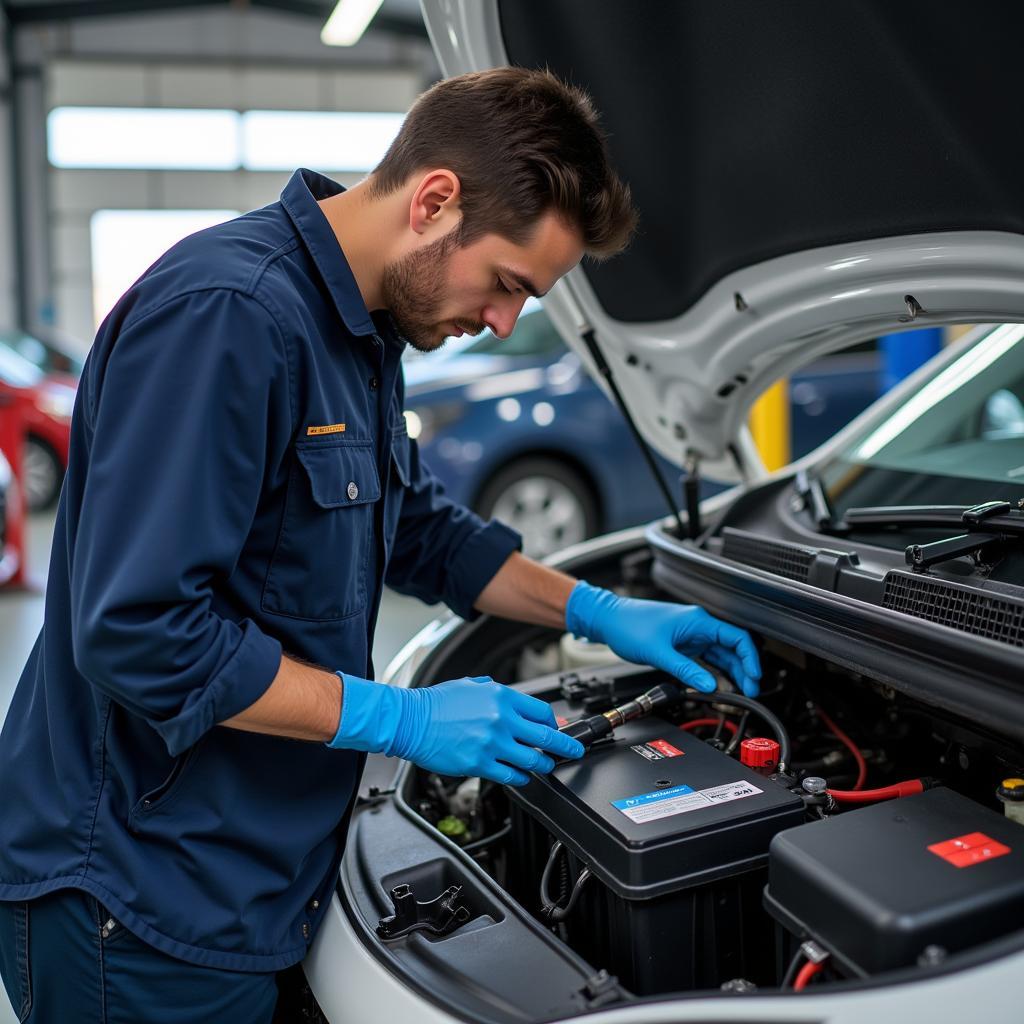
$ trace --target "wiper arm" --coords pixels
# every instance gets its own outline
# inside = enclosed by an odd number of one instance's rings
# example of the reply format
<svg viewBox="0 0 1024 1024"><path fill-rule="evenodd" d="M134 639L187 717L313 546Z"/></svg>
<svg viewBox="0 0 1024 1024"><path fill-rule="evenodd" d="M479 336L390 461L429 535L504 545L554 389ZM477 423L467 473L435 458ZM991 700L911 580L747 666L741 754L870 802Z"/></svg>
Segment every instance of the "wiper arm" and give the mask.
<svg viewBox="0 0 1024 1024"><path fill-rule="evenodd" d="M964 556L971 556L976 563L987 562L998 556L1006 542L1024 538L1024 513L1007 501L992 501L973 506L905 506L852 508L845 513L842 525L846 529L873 526L938 527L947 526L960 527L965 531L955 536L923 545L913 544L904 549L906 562L915 572L924 572L932 565Z"/></svg>

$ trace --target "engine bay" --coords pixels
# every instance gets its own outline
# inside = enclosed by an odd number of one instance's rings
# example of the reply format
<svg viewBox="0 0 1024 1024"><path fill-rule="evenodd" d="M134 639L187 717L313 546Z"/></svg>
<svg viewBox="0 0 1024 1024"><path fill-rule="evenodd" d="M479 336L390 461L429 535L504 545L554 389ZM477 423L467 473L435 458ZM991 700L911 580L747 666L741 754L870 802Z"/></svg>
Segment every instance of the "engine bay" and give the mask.
<svg viewBox="0 0 1024 1024"><path fill-rule="evenodd" d="M663 673L613 660L610 653L574 639L534 633L491 646L491 663L475 667L550 703L559 725L572 731L601 718L615 725L592 739L583 761L564 763L521 789L409 771L402 793L408 808L457 846L549 933L629 995L646 996L703 991L802 990L901 970L934 968L1018 930L1024 914L1024 753L1014 741L906 696L893 687L776 641L760 638L764 673L758 701L744 699L718 671L720 691L712 696L681 689Z"/></svg>

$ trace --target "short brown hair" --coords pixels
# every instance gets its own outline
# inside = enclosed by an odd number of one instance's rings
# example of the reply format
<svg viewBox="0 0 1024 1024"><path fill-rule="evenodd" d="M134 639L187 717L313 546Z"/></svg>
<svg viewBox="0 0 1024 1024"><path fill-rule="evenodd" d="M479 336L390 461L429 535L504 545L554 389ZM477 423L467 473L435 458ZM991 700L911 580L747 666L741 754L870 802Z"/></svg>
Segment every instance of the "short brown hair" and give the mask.
<svg viewBox="0 0 1024 1024"><path fill-rule="evenodd" d="M460 176L462 221L459 242L464 245L492 231L517 243L524 241L541 216L552 209L581 232L586 253L600 260L624 249L637 222L628 187L619 179L611 165L606 140L588 95L547 71L506 67L458 76L439 83L420 96L407 115L399 133L371 177L372 194L384 196L401 188L414 173L434 167L448 168Z"/></svg>

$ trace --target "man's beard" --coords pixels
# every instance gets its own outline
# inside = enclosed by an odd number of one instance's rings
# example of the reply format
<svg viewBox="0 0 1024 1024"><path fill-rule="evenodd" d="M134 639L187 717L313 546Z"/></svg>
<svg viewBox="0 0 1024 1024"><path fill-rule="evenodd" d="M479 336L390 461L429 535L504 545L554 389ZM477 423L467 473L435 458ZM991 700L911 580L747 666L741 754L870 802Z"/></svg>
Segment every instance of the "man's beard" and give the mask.
<svg viewBox="0 0 1024 1024"><path fill-rule="evenodd" d="M385 266L382 284L384 304L394 321L400 333L411 346L422 352L434 351L443 345L446 337L441 331L439 318L446 284L449 257L459 244L459 227L440 239ZM460 320L457 325L468 334L478 334L486 325Z"/></svg>

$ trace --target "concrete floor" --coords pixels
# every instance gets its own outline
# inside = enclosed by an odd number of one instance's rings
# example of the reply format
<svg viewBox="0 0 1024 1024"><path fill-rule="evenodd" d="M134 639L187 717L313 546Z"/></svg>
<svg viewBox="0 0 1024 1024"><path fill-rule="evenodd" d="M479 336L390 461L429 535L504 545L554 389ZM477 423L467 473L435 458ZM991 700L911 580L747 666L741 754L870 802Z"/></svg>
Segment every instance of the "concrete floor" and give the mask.
<svg viewBox="0 0 1024 1024"><path fill-rule="evenodd" d="M4 718L26 659L35 641L42 623L46 574L54 523L53 513L33 516L29 523L28 570L31 583L29 588L20 592L0 592L0 722ZM379 672L383 671L391 659L420 627L442 611L444 606L428 607L415 600L387 592L380 613L374 646L374 662ZM14 1024L15 1017L0 985L0 1024Z"/></svg>

